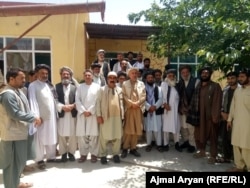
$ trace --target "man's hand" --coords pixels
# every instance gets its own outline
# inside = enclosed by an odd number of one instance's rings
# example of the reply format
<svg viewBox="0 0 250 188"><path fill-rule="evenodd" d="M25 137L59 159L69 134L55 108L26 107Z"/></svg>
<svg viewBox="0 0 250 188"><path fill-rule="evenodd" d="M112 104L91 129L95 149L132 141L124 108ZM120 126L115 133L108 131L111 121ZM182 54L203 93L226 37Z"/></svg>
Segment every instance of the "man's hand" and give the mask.
<svg viewBox="0 0 250 188"><path fill-rule="evenodd" d="M74 104L68 104L70 105L65 105L61 108L66 112L69 112L73 110L75 106Z"/></svg>
<svg viewBox="0 0 250 188"><path fill-rule="evenodd" d="M149 110L147 110L151 113L154 113L152 112L156 111L156 106L152 106L154 105L150 106Z"/></svg>
<svg viewBox="0 0 250 188"><path fill-rule="evenodd" d="M169 104L165 103L164 104L164 109L168 110L166 111L171 111L171 108Z"/></svg>
<svg viewBox="0 0 250 188"><path fill-rule="evenodd" d="M41 126L42 122L42 119L40 117L36 117L34 120L34 126L36 127Z"/></svg>
<svg viewBox="0 0 250 188"><path fill-rule="evenodd" d="M88 117L92 115L91 112L87 111L83 112L83 115L86 117Z"/></svg>
<svg viewBox="0 0 250 188"><path fill-rule="evenodd" d="M103 117L102 116L98 116L97 119L98 124L103 124L104 122Z"/></svg>
<svg viewBox="0 0 250 188"><path fill-rule="evenodd" d="M232 127L232 122L231 121L227 121L227 131L229 131Z"/></svg>
<svg viewBox="0 0 250 188"><path fill-rule="evenodd" d="M228 117L228 114L224 112L221 112L221 117L222 115L223 120L227 121Z"/></svg>

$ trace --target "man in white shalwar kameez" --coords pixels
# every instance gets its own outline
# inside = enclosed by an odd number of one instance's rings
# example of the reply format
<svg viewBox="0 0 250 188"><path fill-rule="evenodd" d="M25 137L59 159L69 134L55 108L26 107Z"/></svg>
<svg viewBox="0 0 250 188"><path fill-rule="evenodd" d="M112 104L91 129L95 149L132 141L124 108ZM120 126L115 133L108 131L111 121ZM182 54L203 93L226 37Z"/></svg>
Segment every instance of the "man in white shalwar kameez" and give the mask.
<svg viewBox="0 0 250 188"><path fill-rule="evenodd" d="M146 137L147 145L146 150L147 152L151 151L153 138L156 142L158 152L162 152L162 146L161 148L162 142L162 120L163 108L161 108L163 100L162 96L162 92L160 87L154 84L154 73L152 72L148 72L145 74L146 84L145 82L146 94L146 98L145 107L146 111L144 113L144 124L146 133Z"/></svg>
<svg viewBox="0 0 250 188"><path fill-rule="evenodd" d="M175 145L175 149L180 152L182 152L182 150L179 145L180 125L180 118L178 114L179 96L179 95L175 87L176 85L176 71L173 69L169 69L166 74L166 78L163 83L162 81L161 87L163 95L163 104L164 108L163 119L163 139L164 145L163 149L166 151L170 150L169 149L169 133L172 133L174 138Z"/></svg>
<svg viewBox="0 0 250 188"><path fill-rule="evenodd" d="M99 133L97 120L96 113L96 103L97 97L100 87L101 86L97 84L92 81L93 77L93 74L91 70L86 70L84 73L84 78L85 82L81 84L80 85L77 89L76 94L76 108L78 112L77 116L76 135L77 137L78 135L78 145L81 157L77 161L81 163L84 162L87 158L88 153L92 154L91 155L91 162L95 163L96 161L97 163L97 157L99 149Z"/></svg>
<svg viewBox="0 0 250 188"><path fill-rule="evenodd" d="M250 171L250 114L250 70L245 70L239 71L238 82L243 87L239 87L235 90L233 98L230 106L230 110L229 115L227 121L227 128L230 129L232 128L232 138L231 142L233 146L234 160L235 167L234 168L227 170L233 172L241 172L245 170Z"/></svg>
<svg viewBox="0 0 250 188"><path fill-rule="evenodd" d="M42 125L35 130L29 130L34 133L34 138L36 154L36 158L35 160L38 164L39 169L45 169L44 154L46 153L47 162L55 162L56 154L57 132L57 125L56 120L57 122L56 105L56 94L54 88L48 80L49 73L50 71L50 67L44 64L40 64L36 66L35 70L37 73L37 78L34 82L30 83L28 91L29 101L31 109L36 115L42 117Z"/></svg>
<svg viewBox="0 0 250 188"><path fill-rule="evenodd" d="M75 105L75 98L76 88L77 88L72 80L73 72L69 67L64 66L60 70L61 82L57 84L56 85L56 90L58 97L57 109L59 118L58 119L58 134L59 152L62 157L61 158L61 162L66 162L67 160L71 161L75 161L75 157L74 156L76 149L77 145L76 138L76 119L77 111Z"/></svg>

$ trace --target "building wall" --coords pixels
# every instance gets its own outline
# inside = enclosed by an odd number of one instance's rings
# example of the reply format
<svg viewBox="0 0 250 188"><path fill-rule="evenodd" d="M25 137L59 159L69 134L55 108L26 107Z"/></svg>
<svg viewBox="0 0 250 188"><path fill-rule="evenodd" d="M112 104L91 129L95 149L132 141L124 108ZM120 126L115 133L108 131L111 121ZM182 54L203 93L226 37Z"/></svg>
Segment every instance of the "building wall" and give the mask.
<svg viewBox="0 0 250 188"><path fill-rule="evenodd" d="M89 55L88 53L87 65L89 66L96 58L96 53L98 49L103 49L108 52L123 52L128 53L126 52L131 51L135 53L141 52L143 54L143 58L150 58L151 60L151 68L159 69L164 70L164 66L167 64L166 58L157 59L159 58L154 57L154 55L148 51L147 51L146 47L147 45L147 41L145 40L133 40L103 39L89 39L88 41Z"/></svg>
<svg viewBox="0 0 250 188"><path fill-rule="evenodd" d="M85 29L83 25L84 22L89 22L89 17L88 12L84 14L73 14L57 15L53 15L49 17L39 25L29 32L26 36L33 37L47 37L51 39L51 58L52 80L53 83L56 83L60 81L59 70L62 66L68 66L72 68L74 72L74 76L79 80L82 79L82 73L85 67L86 59L86 44ZM0 32L0 36L9 37L18 37L44 17L44 16L19 16L14 17L0 17L0 23L1 27Z"/></svg>

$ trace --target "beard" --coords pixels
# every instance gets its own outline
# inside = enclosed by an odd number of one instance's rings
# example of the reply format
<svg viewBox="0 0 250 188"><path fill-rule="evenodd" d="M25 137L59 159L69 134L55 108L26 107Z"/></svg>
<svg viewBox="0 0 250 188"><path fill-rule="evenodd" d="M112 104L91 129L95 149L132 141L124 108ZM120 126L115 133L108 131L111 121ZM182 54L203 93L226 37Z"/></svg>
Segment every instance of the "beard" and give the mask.
<svg viewBox="0 0 250 188"><path fill-rule="evenodd" d="M153 86L154 82L148 82L146 83L150 86Z"/></svg>
<svg viewBox="0 0 250 188"><path fill-rule="evenodd" d="M243 81L238 81L241 86L247 85L249 82L249 80L247 79Z"/></svg>
<svg viewBox="0 0 250 188"><path fill-rule="evenodd" d="M171 80L167 78L166 79L165 81L168 83L169 86L175 87L176 85L176 80Z"/></svg>
<svg viewBox="0 0 250 188"><path fill-rule="evenodd" d="M100 73L95 73L93 74L95 77L99 77L100 75Z"/></svg>
<svg viewBox="0 0 250 188"><path fill-rule="evenodd" d="M71 80L69 79L62 79L61 82L63 85L67 85L71 83Z"/></svg>
<svg viewBox="0 0 250 188"><path fill-rule="evenodd" d="M210 76L205 78L200 77L200 79L202 82L206 82L210 81L211 76L210 78Z"/></svg>

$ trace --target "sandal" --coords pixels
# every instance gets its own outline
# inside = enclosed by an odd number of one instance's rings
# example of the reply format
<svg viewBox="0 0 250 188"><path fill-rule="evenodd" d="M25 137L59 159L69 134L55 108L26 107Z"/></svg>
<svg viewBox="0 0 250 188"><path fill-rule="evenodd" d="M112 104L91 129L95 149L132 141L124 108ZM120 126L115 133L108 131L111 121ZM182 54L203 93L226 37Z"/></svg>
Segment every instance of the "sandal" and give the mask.
<svg viewBox="0 0 250 188"><path fill-rule="evenodd" d="M18 188L26 188L33 187L33 183L24 183L20 182L18 186Z"/></svg>
<svg viewBox="0 0 250 188"><path fill-rule="evenodd" d="M150 152L152 150L152 146L150 145L146 146L146 150L145 148L146 152Z"/></svg>
<svg viewBox="0 0 250 188"><path fill-rule="evenodd" d="M96 163L97 161L97 156L93 155L91 155L91 161L92 163Z"/></svg>
<svg viewBox="0 0 250 188"><path fill-rule="evenodd" d="M206 154L202 152L197 152L199 153L196 153L192 156L197 159L200 158L206 157Z"/></svg>
<svg viewBox="0 0 250 188"><path fill-rule="evenodd" d="M157 146L157 148L156 148L159 152L163 152L164 151L162 147L161 146Z"/></svg>
<svg viewBox="0 0 250 188"><path fill-rule="evenodd" d="M210 157L207 162L209 164L215 164L216 160L214 157Z"/></svg>
<svg viewBox="0 0 250 188"><path fill-rule="evenodd" d="M44 170L46 167L46 165L44 161L39 161L37 164L39 169L42 170Z"/></svg>
<svg viewBox="0 0 250 188"><path fill-rule="evenodd" d="M28 166L26 165L23 170L23 172L31 172L35 170L36 169L32 166Z"/></svg>
<svg viewBox="0 0 250 188"><path fill-rule="evenodd" d="M87 157L86 155L81 155L81 156L78 160L79 163L82 163L86 161Z"/></svg>

